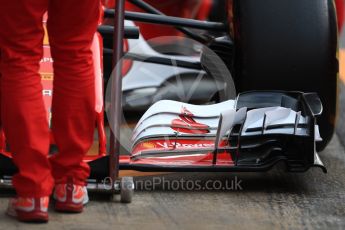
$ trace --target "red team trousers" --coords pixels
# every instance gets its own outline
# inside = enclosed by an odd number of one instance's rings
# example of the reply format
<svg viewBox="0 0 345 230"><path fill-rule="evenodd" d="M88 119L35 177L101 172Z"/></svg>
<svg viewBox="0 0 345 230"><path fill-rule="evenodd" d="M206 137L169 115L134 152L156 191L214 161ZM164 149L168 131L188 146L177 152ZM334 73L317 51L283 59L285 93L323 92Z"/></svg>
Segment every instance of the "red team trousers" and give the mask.
<svg viewBox="0 0 345 230"><path fill-rule="evenodd" d="M97 27L99 15L99 0L0 0L0 48L1 54L0 69L2 74L1 79L1 115L2 125L13 156L13 160L20 172L14 176L13 183L18 195L24 197L39 197L51 195L54 183L63 183L67 178L72 177L76 184L83 184L89 174L90 168L82 160L92 143L95 124L95 92L93 67L90 46ZM39 64L43 54L42 46L44 35L44 30L42 26L42 17L48 10L48 31L52 55L54 62L54 85L52 109L52 130L59 153L48 159L50 140L49 130L42 94L41 78L38 72Z"/></svg>

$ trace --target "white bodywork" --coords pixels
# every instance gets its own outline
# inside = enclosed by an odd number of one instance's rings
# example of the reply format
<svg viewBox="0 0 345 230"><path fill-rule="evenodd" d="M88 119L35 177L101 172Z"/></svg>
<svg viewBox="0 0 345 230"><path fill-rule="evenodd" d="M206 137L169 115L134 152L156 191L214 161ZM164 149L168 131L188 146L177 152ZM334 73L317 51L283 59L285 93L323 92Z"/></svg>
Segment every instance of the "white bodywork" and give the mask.
<svg viewBox="0 0 345 230"><path fill-rule="evenodd" d="M143 88L156 88L160 86L167 80L172 77L180 75L181 76L185 74L194 74L197 76L201 71L196 70L178 67L174 66L170 66L158 64L145 63L138 61L133 61L132 67L123 79L123 91L126 91ZM158 52L153 49L147 42L141 34L139 39L128 39L128 51L134 54L153 56L173 58L181 60L187 60L195 62L200 60L199 56L194 57L165 55ZM134 26L134 23L131 21L126 21L125 26Z"/></svg>

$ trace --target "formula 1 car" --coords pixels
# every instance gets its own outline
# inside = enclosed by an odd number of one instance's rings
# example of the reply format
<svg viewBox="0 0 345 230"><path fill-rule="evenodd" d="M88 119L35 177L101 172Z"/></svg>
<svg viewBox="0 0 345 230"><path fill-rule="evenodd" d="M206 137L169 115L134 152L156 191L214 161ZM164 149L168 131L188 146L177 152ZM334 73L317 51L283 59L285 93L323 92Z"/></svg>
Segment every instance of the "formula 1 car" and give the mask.
<svg viewBox="0 0 345 230"><path fill-rule="evenodd" d="M145 2L131 0L150 14L142 13L125 12L123 2L117 2L116 12L107 12L108 17L114 16L118 34L122 29L123 18L149 23L174 26L187 35L207 46L201 53L199 68L208 74L215 77L227 70L234 79L234 85L240 94L237 100L201 107L176 102L162 101L152 106L139 121L133 132L131 154L129 158L119 157L119 130L121 122L121 70L116 66L110 89L110 98L109 121L112 130L109 161L111 165L118 165L120 169L133 169L143 171L262 171L267 170L280 161L286 162L288 171L303 172L315 165L326 171L316 151L324 148L330 139L334 130L336 105L338 64L337 57L337 23L334 2L330 0L306 1L264 1L250 0L226 1L227 22L204 22L166 16ZM122 56L122 36L117 36L115 40L114 53L114 62L118 64ZM226 33L222 37L205 36L191 32L190 28ZM168 59L148 56L141 60L168 64ZM172 58L169 62L185 67L195 67L195 63L184 63ZM226 70L217 67L219 61L211 62L217 55L226 66ZM292 93L291 91L316 92L320 97L313 93ZM223 86L230 86L232 81L225 81ZM244 92L258 89L267 91L253 92ZM111 174L116 177L117 167ZM281 93L271 90L285 90ZM321 102L327 102L323 107Z"/></svg>
<svg viewBox="0 0 345 230"><path fill-rule="evenodd" d="M333 0L317 0L317 3L311 3L306 0L300 1L296 0L292 1L283 0L266 2L251 0L235 1L237 0L226 1L217 9L225 9L226 22L210 22L179 18L166 16L161 12L148 4L137 0L126 1L151 14L126 11L124 18L142 24L165 26L169 25L176 30L197 41L215 53L224 63L231 74L237 92L243 92L253 90L277 90L311 92L317 92L324 104L324 110L322 115L319 119L320 129L323 141L317 145L319 150L323 149L331 138L334 130L336 114L338 68L337 51L338 38L337 25L337 13ZM140 60L146 63L165 65L171 67L174 60L175 67L188 69L191 71L196 69L207 72L204 79L214 83L208 89L213 89L211 93L201 86L198 95L209 96L207 100L219 102L230 99L234 99L233 87L229 87L229 80L220 96L216 94L219 90L217 77L205 68L208 54L204 49L199 56L200 62L188 60L182 63L174 57L162 57L158 54L151 53L145 56L145 50L139 49L144 55ZM150 85L144 80L131 82L136 86L125 91L123 102L126 106L128 95L137 98L143 97L140 93L152 92L151 97L166 93L165 97L157 97L161 99L183 100L175 95L170 97L172 91L180 91L182 87L170 89L166 87L174 84L165 84L167 78L163 77L154 85ZM138 54L131 57L131 50L124 57L137 61ZM111 18L113 14L106 9L105 18ZM125 90L129 81L124 77L123 87ZM150 105L158 100L146 100ZM156 0L151 0L153 4L159 5ZM218 34L213 36L208 33L215 32ZM132 78L138 79L141 73ZM303 10L308 7L308 14ZM338 9L339 15L344 10ZM198 32L199 30L206 31L206 33ZM208 103L203 100L201 104ZM224 82L224 78L219 79ZM145 68L143 64L141 68Z"/></svg>
<svg viewBox="0 0 345 230"><path fill-rule="evenodd" d="M112 53L113 65L113 74L108 84L107 97L103 102L103 88L100 83L102 43L95 34L93 47L95 66L95 75L97 102L94 109L98 114L97 125L99 137L99 154L86 156L85 160L91 167L89 189L108 190L101 186L110 181L110 192L120 191L123 202L130 202L134 184L132 179L124 178L118 183L119 169L130 169L144 171L261 171L268 170L279 162L285 162L288 172L303 172L314 166L320 167L326 171L317 153L325 147L331 138L335 127L338 65L337 56L337 18L333 0L228 0L220 8L225 16L226 21L208 21L168 16L143 0L127 0L147 13L125 11L124 0L116 0L116 9L105 9L104 17L115 22L100 29L103 35L109 34L113 35L113 45L104 50ZM120 141L122 110L122 82L123 70L122 66L126 66L126 60L177 67L208 75L215 79L217 91L224 96L214 105L193 105L181 102L167 101L157 101L141 118L134 129L129 150L131 155L123 155L123 145ZM186 58L173 55L162 55L155 52L144 53L149 49L138 49L142 52L132 52L129 48L124 55L124 39L136 39L140 38L138 25L125 24L125 20L170 26L203 45L199 56ZM6 184L16 170L11 160L11 153L3 138L1 142L0 167L1 182ZM102 119L105 106L107 111L110 133L109 150L105 145L105 126Z"/></svg>

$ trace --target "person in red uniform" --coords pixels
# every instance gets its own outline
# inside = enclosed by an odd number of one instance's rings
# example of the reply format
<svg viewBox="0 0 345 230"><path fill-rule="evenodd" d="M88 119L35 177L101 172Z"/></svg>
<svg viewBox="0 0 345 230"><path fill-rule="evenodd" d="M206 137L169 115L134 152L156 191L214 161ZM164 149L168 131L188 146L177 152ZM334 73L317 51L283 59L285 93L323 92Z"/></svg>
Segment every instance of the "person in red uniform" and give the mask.
<svg viewBox="0 0 345 230"><path fill-rule="evenodd" d="M13 160L18 169L18 173L13 178L13 184L17 194L16 198L10 200L8 213L23 221L48 221L48 207L49 199L54 187L55 209L59 211L76 212L82 212L86 193L84 186L90 170L87 164L83 162L83 157L92 145L95 122L95 112L94 107L95 101L94 76L90 46L97 27L99 16L100 0L95 0L0 0L0 41L1 59L0 63L1 75L1 115L2 125L13 156ZM47 24L52 54L54 61L54 90L52 108L52 130L59 152L51 158L47 157L50 143L48 122L46 116L42 94L41 78L38 72L43 50L42 46L44 34L42 23L42 17L48 10L48 20Z"/></svg>

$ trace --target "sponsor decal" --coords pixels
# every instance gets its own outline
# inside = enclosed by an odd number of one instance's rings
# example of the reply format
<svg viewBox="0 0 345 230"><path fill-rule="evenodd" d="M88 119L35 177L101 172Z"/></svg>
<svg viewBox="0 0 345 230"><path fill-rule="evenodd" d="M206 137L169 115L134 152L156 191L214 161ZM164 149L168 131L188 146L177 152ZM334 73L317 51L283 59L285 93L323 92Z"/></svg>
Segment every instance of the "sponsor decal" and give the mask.
<svg viewBox="0 0 345 230"><path fill-rule="evenodd" d="M133 154L143 151L147 150L162 149L166 150L181 149L198 149L213 148L214 146L214 141L212 140L207 140L203 141L197 140L179 140L175 142L176 141L166 140L156 140L158 141L153 141L145 142L138 144L134 149Z"/></svg>
<svg viewBox="0 0 345 230"><path fill-rule="evenodd" d="M165 142L156 142L157 146L165 149L180 148L191 148L189 149L196 148L210 148L214 147L214 143L181 143L175 142L177 143Z"/></svg>
<svg viewBox="0 0 345 230"><path fill-rule="evenodd" d="M43 46L43 56L41 60L40 61L40 72L44 74L47 73L53 73L53 59L51 55L50 48L49 46Z"/></svg>
<svg viewBox="0 0 345 230"><path fill-rule="evenodd" d="M46 23L43 24L44 32L44 37L43 44L45 45L49 45L49 40L47 28Z"/></svg>
<svg viewBox="0 0 345 230"><path fill-rule="evenodd" d="M179 115L179 119L175 119L173 120L171 125L172 129L178 132L184 133L197 134L203 134L208 133L210 132L209 127L208 125L196 122L193 118L193 115L186 107L182 106L181 110L181 114Z"/></svg>
<svg viewBox="0 0 345 230"><path fill-rule="evenodd" d="M141 146L143 149L151 149L156 147L154 143L150 142L144 142L146 143L142 143Z"/></svg>
<svg viewBox="0 0 345 230"><path fill-rule="evenodd" d="M51 73L40 73L41 77L41 80L52 81L53 79L53 74Z"/></svg>
<svg viewBox="0 0 345 230"><path fill-rule="evenodd" d="M44 57L39 61L42 63L53 63L53 58L51 57Z"/></svg>
<svg viewBox="0 0 345 230"><path fill-rule="evenodd" d="M43 89L42 92L43 96L51 96L49 97L53 96L53 91L51 90Z"/></svg>

